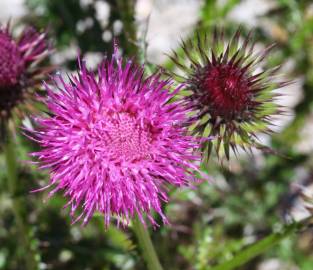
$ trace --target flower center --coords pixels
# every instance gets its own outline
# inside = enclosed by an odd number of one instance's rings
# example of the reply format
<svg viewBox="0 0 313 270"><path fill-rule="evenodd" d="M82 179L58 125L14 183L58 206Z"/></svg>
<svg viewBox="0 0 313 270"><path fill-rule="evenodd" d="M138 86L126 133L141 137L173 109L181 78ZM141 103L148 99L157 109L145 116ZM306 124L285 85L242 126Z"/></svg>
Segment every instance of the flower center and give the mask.
<svg viewBox="0 0 313 270"><path fill-rule="evenodd" d="M251 95L249 91L249 86L248 81L245 76L245 73L241 71L240 67L224 64L226 65L221 64L217 66L209 68L205 75L203 87L205 92L205 97L204 101L210 108L211 113L214 115L229 118L234 118L241 117L241 115L248 107L250 103L251 99Z"/></svg>
<svg viewBox="0 0 313 270"><path fill-rule="evenodd" d="M104 129L103 138L106 145L107 155L113 162L119 163L124 161L129 162L135 162L139 160L146 159L149 157L150 150L153 137L153 133L148 125L144 123L139 123L138 119L134 116L128 113L119 113L114 115L106 121Z"/></svg>

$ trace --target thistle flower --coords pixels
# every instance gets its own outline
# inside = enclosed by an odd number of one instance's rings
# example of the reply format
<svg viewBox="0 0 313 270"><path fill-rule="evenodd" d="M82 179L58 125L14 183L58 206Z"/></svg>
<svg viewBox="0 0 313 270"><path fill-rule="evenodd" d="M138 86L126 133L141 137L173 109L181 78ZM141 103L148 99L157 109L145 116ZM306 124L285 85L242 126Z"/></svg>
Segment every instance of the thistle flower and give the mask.
<svg viewBox="0 0 313 270"><path fill-rule="evenodd" d="M37 89L39 84L49 70L49 68L42 68L38 67L39 63L48 55L50 48L46 38L46 33L39 33L34 28L30 27L25 28L21 35L16 39L11 35L9 24L5 27L0 27L0 121L1 127L15 112L20 116L24 110L19 110L20 104L27 103L25 107L30 110L34 109L29 103L33 97L33 92Z"/></svg>
<svg viewBox="0 0 313 270"><path fill-rule="evenodd" d="M267 149L258 142L257 133L272 133L270 128L272 116L281 113L281 108L273 101L276 95L273 90L286 86L286 82L277 82L274 77L278 71L278 67L259 71L261 64L273 47L272 45L256 53L254 51L254 42L251 42L251 31L244 41L240 43L240 28L227 45L225 41L223 32L214 31L212 43L204 36L197 35L196 39L181 43L184 56L190 63L190 65L183 63L175 53L171 58L185 74L180 75L173 73L179 82L184 82L189 93L184 98L193 110L193 114L190 120L194 134L199 134L205 137L212 137L216 139L205 142L202 147L207 158L210 153L214 148L219 158L222 153L229 159L230 148L236 154L239 146L245 150L253 148Z"/></svg>
<svg viewBox="0 0 313 270"><path fill-rule="evenodd" d="M112 59L105 59L99 67L96 75L90 71L81 62L78 75L70 76L70 83L65 82L61 76L56 76L54 80L58 91L53 90L51 86L46 85L48 95L46 102L50 114L37 118L38 130L33 132L34 140L38 141L43 149L33 154L42 164L41 168L49 168L51 175L50 183L47 187L54 187L49 194L50 196L59 190L63 190L68 200L67 206L71 206L71 217L75 216L74 223L82 217L84 225L97 211L103 214L106 227L110 222L110 216L114 214L125 226L136 213L144 223L144 212L152 224L157 225L151 211L157 212L165 223L168 221L161 208L161 201L167 202L166 183L176 186L188 185L193 179L191 171L198 168L192 163L200 158L192 151L198 147L198 142L193 137L186 134L186 128L183 124L186 120L186 109L181 101L171 101L179 87L173 93L169 91L172 83L167 80L160 80L160 74L154 74L143 80L144 73L143 68L135 66L130 60L125 65L115 49Z"/></svg>

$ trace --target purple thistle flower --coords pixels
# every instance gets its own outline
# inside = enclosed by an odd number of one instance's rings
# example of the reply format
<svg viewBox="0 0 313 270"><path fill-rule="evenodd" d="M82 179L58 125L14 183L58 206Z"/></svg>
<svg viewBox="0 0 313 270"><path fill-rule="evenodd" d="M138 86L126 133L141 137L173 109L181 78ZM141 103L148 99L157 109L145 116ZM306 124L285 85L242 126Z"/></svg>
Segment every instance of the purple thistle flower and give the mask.
<svg viewBox="0 0 313 270"><path fill-rule="evenodd" d="M143 80L144 68L135 66L130 60L125 65L117 54L116 49L112 59L105 59L98 69L97 74L87 70L84 64L80 65L79 73L70 77L70 83L66 83L60 75L54 78L57 91L46 85L48 93L46 104L49 110L49 115L35 119L39 127L32 133L43 149L33 154L42 164L41 168L49 168L51 176L49 187L54 186L49 196L62 189L68 200L67 206L71 206L71 216L78 216L74 222L82 218L85 225L96 211L104 215L105 226L109 225L111 215L116 215L118 222L123 221L127 224L136 213L144 224L144 212L152 224L157 225L151 213L152 209L160 215L164 223L168 222L161 208L161 201L168 202L166 183L179 187L189 185L194 179L191 172L198 169L192 162L199 161L199 156L193 152L199 145L194 137L187 135L187 129L183 124L186 120L187 109L181 101L173 101L172 98L179 89L170 93L171 81L160 79L160 74L154 74Z"/></svg>
<svg viewBox="0 0 313 270"><path fill-rule="evenodd" d="M270 128L272 116L280 114L282 110L274 101L276 97L274 90L286 85L290 82L278 82L276 78L278 67L270 69L263 66L263 70L258 70L265 61L268 54L274 46L272 45L258 52L253 51L255 43L251 40L251 33L240 43L240 28L229 42L225 43L224 33L215 29L212 42L205 37L198 34L196 38L182 44L183 54L190 64L185 63L174 53L172 60L176 63L177 67L183 71L183 75L173 74L177 81L185 83L186 89L190 93L183 98L194 111L190 120L194 133L206 137L212 137L216 139L207 141L203 145L203 149L206 159L214 148L219 158L222 153L229 159L230 149L236 154L239 146L245 150L255 147L264 150L272 151L259 143L257 139L257 133L272 133Z"/></svg>
<svg viewBox="0 0 313 270"><path fill-rule="evenodd" d="M15 39L10 32L9 24L5 27L0 27L0 122L7 121L14 111L19 115L21 115L22 111L18 109L18 105L30 101L33 97L33 93L36 89L44 77L51 69L46 67L43 68L39 67L39 63L46 58L50 51L50 47L46 38L46 33L40 33L31 27L26 27L19 37ZM26 107L31 110L34 108L28 104Z"/></svg>

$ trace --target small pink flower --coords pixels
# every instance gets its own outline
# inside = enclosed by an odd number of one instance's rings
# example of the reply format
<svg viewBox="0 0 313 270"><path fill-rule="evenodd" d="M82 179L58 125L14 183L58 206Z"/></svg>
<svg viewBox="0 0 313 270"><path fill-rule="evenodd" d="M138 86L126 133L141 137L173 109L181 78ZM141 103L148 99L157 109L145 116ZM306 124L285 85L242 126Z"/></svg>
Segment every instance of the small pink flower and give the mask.
<svg viewBox="0 0 313 270"><path fill-rule="evenodd" d="M183 103L171 100L179 89L170 92L172 82L160 79L160 75L154 74L145 79L143 68L135 66L130 60L125 65L116 52L111 59L105 59L98 69L97 74L90 73L82 63L78 75L70 76L70 82L66 82L59 76L55 78L56 91L46 84L48 95L46 102L49 111L49 115L35 119L39 127L33 134L43 149L33 154L42 164L41 168L49 168L51 176L49 187L54 186L50 195L62 189L68 200L67 206L71 206L71 216L80 211L74 222L84 216L83 223L87 223L96 211L104 215L105 225L108 226L112 215L127 224L136 213L144 224L144 212L152 224L157 225L151 213L152 209L162 217L163 222L168 222L161 206L161 201L168 202L166 184L177 186L185 186L194 180L191 172L198 169L192 162L199 161L199 156L193 152L198 146L198 141L193 137L188 135L185 125L187 110Z"/></svg>
<svg viewBox="0 0 313 270"><path fill-rule="evenodd" d="M46 67L44 68L39 67L39 63L46 58L50 51L50 48L46 38L46 33L40 33L36 31L31 27L27 27L18 38L15 39L10 32L9 26L5 27L0 27L0 121L7 120L11 115L14 109L17 109L16 112L21 113L18 109L18 105L31 100L34 92L44 77L50 69Z"/></svg>

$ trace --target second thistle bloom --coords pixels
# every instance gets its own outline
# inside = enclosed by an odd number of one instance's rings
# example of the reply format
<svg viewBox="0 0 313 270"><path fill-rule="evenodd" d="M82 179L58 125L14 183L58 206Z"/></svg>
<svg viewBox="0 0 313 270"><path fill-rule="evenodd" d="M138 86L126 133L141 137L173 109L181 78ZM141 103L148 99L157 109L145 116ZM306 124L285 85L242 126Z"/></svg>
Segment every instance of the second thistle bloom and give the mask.
<svg viewBox="0 0 313 270"><path fill-rule="evenodd" d="M27 103L27 109L33 109L29 102L33 99L34 93L45 76L51 69L46 67L40 66L39 63L44 60L51 51L49 43L46 37L46 33L39 33L34 28L27 26L22 32L19 37L15 38L11 32L8 24L6 27L0 26L0 124L6 122L15 112L21 115L23 110L19 110L20 105Z"/></svg>
<svg viewBox="0 0 313 270"><path fill-rule="evenodd" d="M183 75L174 74L178 81L184 83L189 93L185 98L194 112L190 119L194 133L207 137L213 137L213 139L203 144L206 155L214 148L219 156L222 152L229 158L231 148L236 154L238 146L247 150L252 147L263 148L257 140L257 133L271 133L270 122L273 115L280 113L280 107L274 102L275 94L273 90L282 87L287 83L275 81L274 76L279 68L263 69L265 60L273 45L256 53L254 49L254 42L251 42L251 32L245 40L240 41L240 29L236 32L232 39L227 43L224 38L224 34L215 30L212 42L205 36L197 36L194 41L183 42L182 47L185 57L190 64L182 62L176 54L172 59L183 72Z"/></svg>
<svg viewBox="0 0 313 270"><path fill-rule="evenodd" d="M153 209L161 216L164 222L168 221L162 211L161 202L168 200L165 184L177 186L188 185L193 179L191 171L198 168L192 163L200 158L192 152L199 145L194 138L186 134L186 128L182 125L186 120L186 108L181 101L171 101L177 89L171 94L171 82L162 79L156 74L144 79L143 68L135 66L130 60L124 65L121 58L115 54L111 60L107 59L99 66L97 75L87 70L84 64L81 65L78 75L70 77L70 82L66 82L59 76L55 78L56 91L47 85L48 96L46 103L49 110L49 116L37 118L38 129L33 134L43 149L32 155L37 156L43 168L49 168L51 175L51 181L48 187L54 187L50 195L61 189L68 199L68 204L71 208L71 214L74 215L76 211L80 212L77 219L83 217L85 224L96 211L104 214L105 224L109 225L111 214L127 222L136 214L144 222L143 214L146 214L151 222L155 223L152 213Z"/></svg>

